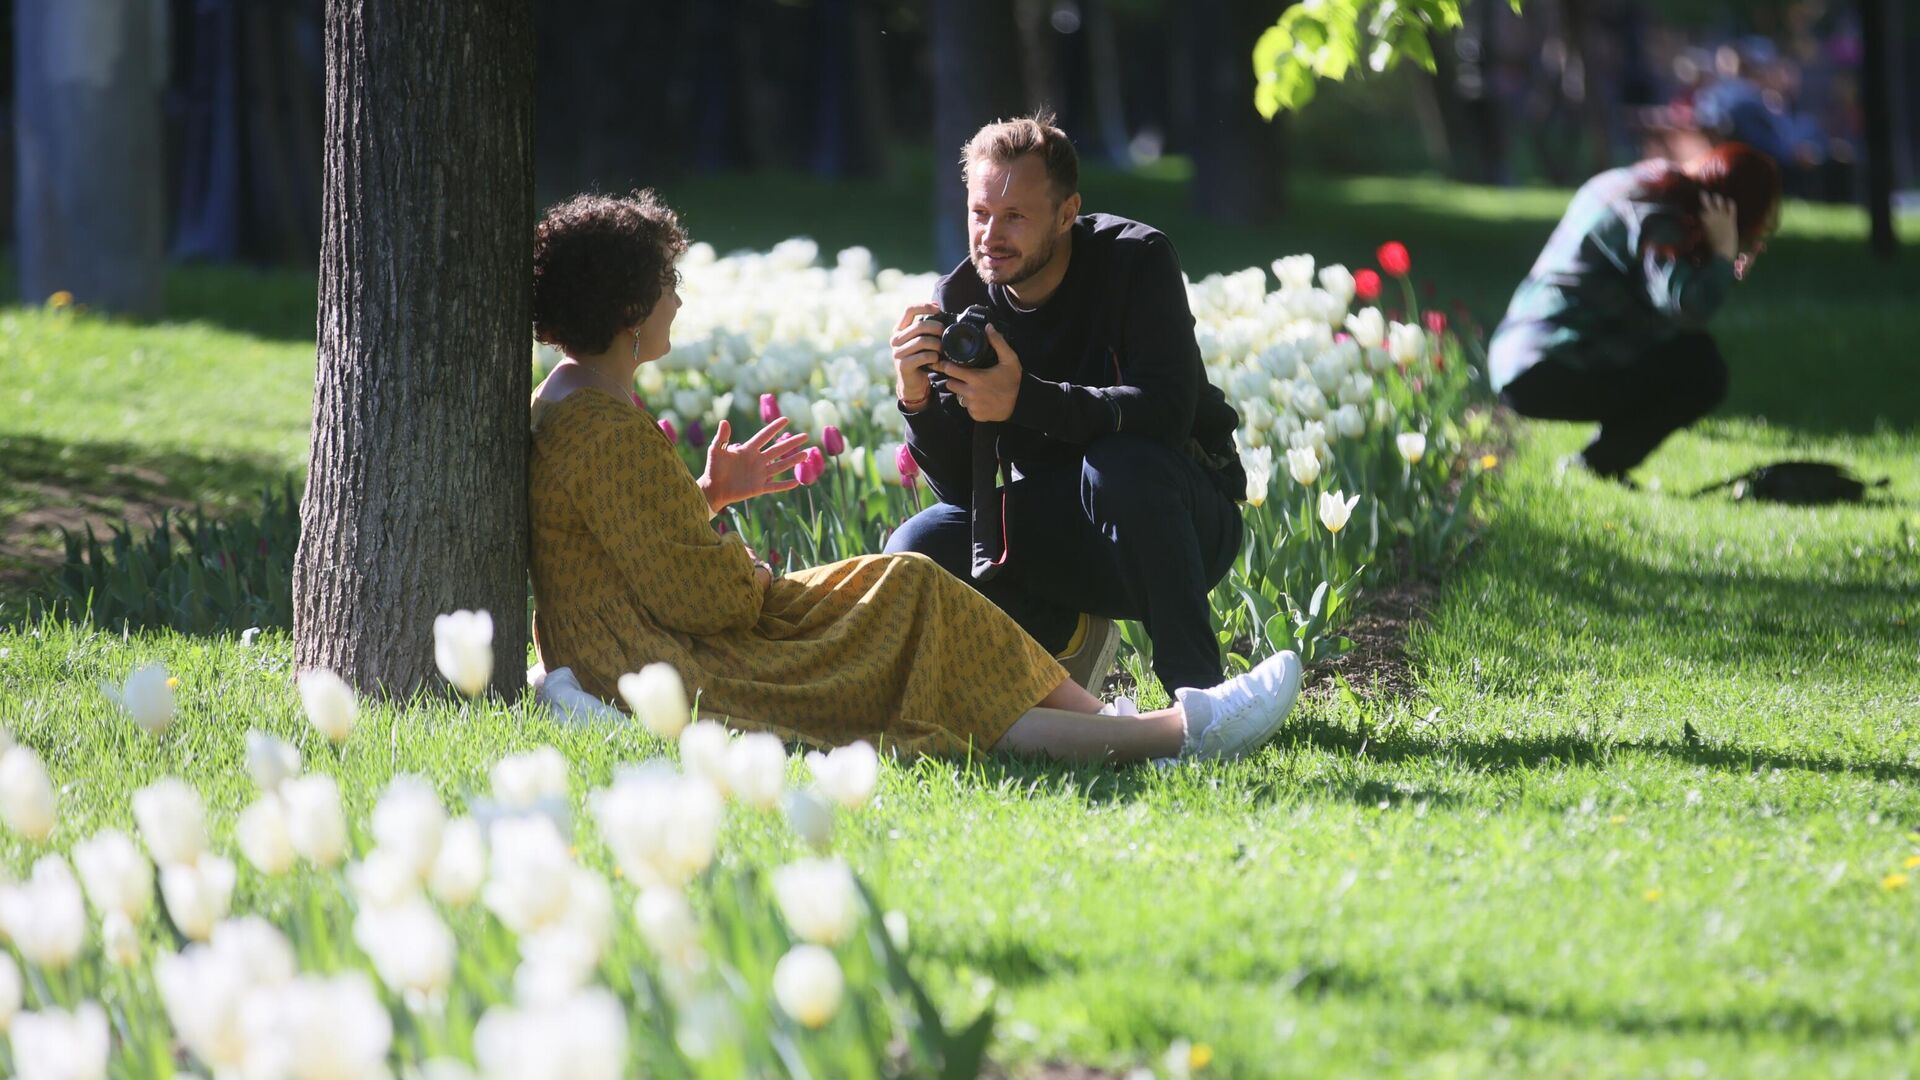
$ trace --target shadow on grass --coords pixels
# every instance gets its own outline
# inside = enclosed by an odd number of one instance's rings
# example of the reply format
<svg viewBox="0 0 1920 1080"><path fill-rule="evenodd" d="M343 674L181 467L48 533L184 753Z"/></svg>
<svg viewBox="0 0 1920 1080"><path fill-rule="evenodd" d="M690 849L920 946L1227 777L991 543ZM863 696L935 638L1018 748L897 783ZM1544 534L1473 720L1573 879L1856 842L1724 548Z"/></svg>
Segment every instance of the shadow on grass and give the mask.
<svg viewBox="0 0 1920 1080"><path fill-rule="evenodd" d="M201 455L117 442L66 442L30 435L0 435L0 604L10 610L21 602L42 573L58 568L62 555L59 530L83 531L89 524L104 538L111 525L124 519L138 529L149 528L160 513L199 507L214 515L256 507L264 490L279 488L298 475L273 458L242 454Z"/></svg>

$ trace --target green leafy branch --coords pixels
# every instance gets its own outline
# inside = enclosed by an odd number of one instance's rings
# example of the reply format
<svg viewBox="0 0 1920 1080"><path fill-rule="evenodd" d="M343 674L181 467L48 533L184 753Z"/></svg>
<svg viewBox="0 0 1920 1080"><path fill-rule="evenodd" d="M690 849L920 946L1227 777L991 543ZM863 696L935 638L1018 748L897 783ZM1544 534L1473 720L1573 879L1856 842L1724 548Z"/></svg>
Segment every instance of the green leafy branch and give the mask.
<svg viewBox="0 0 1920 1080"><path fill-rule="evenodd" d="M1408 57L1430 72L1436 69L1430 34L1462 27L1462 0L1306 0L1288 7L1273 26L1262 32L1251 55L1256 79L1255 107L1269 121L1282 110L1297 111L1313 99L1319 79L1342 80L1364 55L1367 69L1377 73L1392 69L1400 60ZM1508 0L1517 14L1524 0Z"/></svg>

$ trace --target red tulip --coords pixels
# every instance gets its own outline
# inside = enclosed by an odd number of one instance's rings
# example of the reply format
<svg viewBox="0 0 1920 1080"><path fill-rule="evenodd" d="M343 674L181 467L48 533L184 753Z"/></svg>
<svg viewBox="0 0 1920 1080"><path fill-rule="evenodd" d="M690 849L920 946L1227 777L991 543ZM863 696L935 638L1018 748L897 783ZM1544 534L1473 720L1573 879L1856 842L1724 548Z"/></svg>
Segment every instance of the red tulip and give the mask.
<svg viewBox="0 0 1920 1080"><path fill-rule="evenodd" d="M657 421L659 427L662 432L668 439L670 443L677 444L678 440L678 435L671 420L663 418Z"/></svg>
<svg viewBox="0 0 1920 1080"><path fill-rule="evenodd" d="M825 469L825 457L819 447L809 447L802 455L794 471L796 479L803 485L813 485L823 476Z"/></svg>
<svg viewBox="0 0 1920 1080"><path fill-rule="evenodd" d="M1425 325L1428 330L1435 335L1444 334L1447 328L1448 323L1446 315L1438 310L1429 310L1425 315Z"/></svg>
<svg viewBox="0 0 1920 1080"><path fill-rule="evenodd" d="M896 453L896 466L900 474L902 486L907 487L912 487L916 485L921 470L906 444L901 444Z"/></svg>
<svg viewBox="0 0 1920 1080"><path fill-rule="evenodd" d="M771 393L763 393L759 400L759 413L763 424L769 423L782 416L776 397Z"/></svg>
<svg viewBox="0 0 1920 1080"><path fill-rule="evenodd" d="M837 457L845 451L846 443L843 434L836 426L828 425L823 430L821 436L821 444L827 456Z"/></svg>
<svg viewBox="0 0 1920 1080"><path fill-rule="evenodd" d="M1359 300L1371 301L1377 299L1381 292L1382 282L1379 274L1371 269L1362 269L1354 273L1354 294Z"/></svg>
<svg viewBox="0 0 1920 1080"><path fill-rule="evenodd" d="M1397 241L1389 241L1378 248L1376 256L1380 266L1387 274L1397 277L1405 277L1409 273L1411 265L1410 255L1405 245Z"/></svg>

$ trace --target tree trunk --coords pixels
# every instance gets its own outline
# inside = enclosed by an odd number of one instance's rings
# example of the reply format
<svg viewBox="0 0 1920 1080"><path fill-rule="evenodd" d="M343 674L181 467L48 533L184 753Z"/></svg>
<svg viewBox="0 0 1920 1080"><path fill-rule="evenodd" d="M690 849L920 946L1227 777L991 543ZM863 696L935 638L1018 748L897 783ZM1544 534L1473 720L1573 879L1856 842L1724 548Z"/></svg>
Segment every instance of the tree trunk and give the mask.
<svg viewBox="0 0 1920 1080"><path fill-rule="evenodd" d="M401 0L327 0L327 79L317 373L310 466L294 580L295 666L332 669L361 691L403 696L436 684L432 627L436 614L462 608L490 610L495 624L493 690L511 699L523 686L527 631L527 402L530 391L533 41L530 0L479 0L443 5Z"/></svg>
<svg viewBox="0 0 1920 1080"><path fill-rule="evenodd" d="M933 125L935 254L937 268L945 272L966 256L965 195L958 162L960 150L982 125L1019 114L1025 101L1018 64L1017 33L1011 0L932 0L929 38L934 84L934 121Z"/></svg>
<svg viewBox="0 0 1920 1080"><path fill-rule="evenodd" d="M1284 209L1286 192L1285 118L1266 123L1255 109L1251 52L1260 33L1274 22L1281 7L1258 0L1201 0L1190 5L1189 22L1194 44L1194 73L1200 82L1197 98L1199 126L1193 135L1194 180L1192 190L1195 208L1212 219L1237 224L1256 224L1273 219Z"/></svg>
<svg viewBox="0 0 1920 1080"><path fill-rule="evenodd" d="M1867 206L1870 217L1870 247L1875 256L1883 260L1892 260L1898 247L1892 214L1893 150L1888 52L1893 46L1888 34L1885 0L1860 0L1861 36L1864 50L1861 76L1867 164Z"/></svg>
<svg viewBox="0 0 1920 1080"><path fill-rule="evenodd" d="M39 0L14 6L17 221L21 298L36 305L62 289L81 302L108 310L143 315L157 315L161 307L164 180L159 99L166 53L159 8L147 0Z"/></svg>

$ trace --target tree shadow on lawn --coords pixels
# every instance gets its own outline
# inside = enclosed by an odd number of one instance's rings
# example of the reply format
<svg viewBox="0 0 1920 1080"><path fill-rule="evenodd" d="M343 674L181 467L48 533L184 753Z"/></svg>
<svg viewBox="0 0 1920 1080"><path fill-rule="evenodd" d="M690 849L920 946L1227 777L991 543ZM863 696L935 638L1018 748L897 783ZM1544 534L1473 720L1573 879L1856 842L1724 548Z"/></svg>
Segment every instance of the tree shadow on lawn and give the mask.
<svg viewBox="0 0 1920 1080"><path fill-rule="evenodd" d="M120 442L66 442L33 435L0 435L0 602L20 597L40 574L58 567L63 556L60 529L82 532L90 525L103 537L123 518L138 528L149 528L161 513L201 508L215 515L255 506L264 490L281 486L298 475L271 457L241 454L205 455Z"/></svg>

